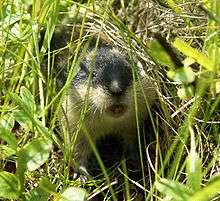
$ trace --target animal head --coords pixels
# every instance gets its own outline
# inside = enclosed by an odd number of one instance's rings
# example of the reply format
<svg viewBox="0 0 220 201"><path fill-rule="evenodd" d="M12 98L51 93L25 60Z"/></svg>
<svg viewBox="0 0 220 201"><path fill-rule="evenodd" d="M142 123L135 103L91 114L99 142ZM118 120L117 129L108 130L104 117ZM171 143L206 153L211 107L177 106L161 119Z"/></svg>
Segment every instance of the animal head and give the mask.
<svg viewBox="0 0 220 201"><path fill-rule="evenodd" d="M87 116L99 116L113 121L123 119L135 114L135 100L136 100L141 113L145 112L147 107L146 104L151 104L155 98L155 88L147 75L141 65L138 65L138 62L133 61L129 58L127 53L120 48L114 45L110 42L101 37L98 46L96 46L97 36L93 36L87 46L84 44L80 49L78 57L79 64L77 67L77 71L72 81L70 88L67 92L67 96L70 100L70 104L67 108L69 114L73 110L80 113L81 109L87 100ZM75 44L73 44L73 48L64 48L65 45L67 47L71 38L71 33L70 29L62 29L61 31L55 32L51 42L51 50L61 49L55 57L55 61L54 62L58 85L62 87L68 75L67 69L71 66L75 55ZM86 51L82 50L86 47Z"/></svg>
<svg viewBox="0 0 220 201"><path fill-rule="evenodd" d="M69 92L75 101L75 107L81 108L87 96L88 98L88 109L87 114L91 116L95 115L100 116L113 121L123 119L131 115L135 115L134 103L136 98L138 106L144 111L146 111L146 104L151 104L156 95L152 83L141 66L136 64L134 67L135 62L131 62L127 54L123 53L119 48L110 45L102 44L97 49L93 48L88 49L80 64L78 71L73 80L71 89Z"/></svg>

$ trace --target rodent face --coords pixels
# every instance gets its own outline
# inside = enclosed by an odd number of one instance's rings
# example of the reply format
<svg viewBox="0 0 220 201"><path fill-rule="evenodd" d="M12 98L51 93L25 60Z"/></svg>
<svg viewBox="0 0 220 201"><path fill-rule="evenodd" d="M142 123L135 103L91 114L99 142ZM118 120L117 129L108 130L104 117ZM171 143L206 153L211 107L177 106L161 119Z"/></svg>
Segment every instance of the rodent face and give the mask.
<svg viewBox="0 0 220 201"><path fill-rule="evenodd" d="M71 92L72 100L75 100L78 105L77 109L82 107L83 101L88 93L88 78L91 72L92 74L89 91L88 106L88 110L87 115L98 116L102 119L104 118L108 120L119 121L127 118L132 115L135 116L134 107L134 97L133 84L132 67L128 59L124 54L120 53L117 49L110 46L105 46L97 49L94 60L93 59L94 55L93 51L89 52L82 61L80 68L78 72L73 81L73 86ZM141 79L143 85L144 91L148 91L153 98L152 85L150 85L148 80L143 75L143 69L138 68L138 73ZM137 85L137 96L139 107L142 107L143 104L146 104L143 96L142 90ZM134 83L138 83L137 79Z"/></svg>
<svg viewBox="0 0 220 201"><path fill-rule="evenodd" d="M95 60L94 64L95 68L95 75L92 81L91 98L92 103L101 110L98 110L104 115L115 118L122 117L128 111L129 107L127 98L129 89L128 89L132 82L132 71L131 67L125 57L118 52L114 52L114 50L107 48L101 48L98 53Z"/></svg>

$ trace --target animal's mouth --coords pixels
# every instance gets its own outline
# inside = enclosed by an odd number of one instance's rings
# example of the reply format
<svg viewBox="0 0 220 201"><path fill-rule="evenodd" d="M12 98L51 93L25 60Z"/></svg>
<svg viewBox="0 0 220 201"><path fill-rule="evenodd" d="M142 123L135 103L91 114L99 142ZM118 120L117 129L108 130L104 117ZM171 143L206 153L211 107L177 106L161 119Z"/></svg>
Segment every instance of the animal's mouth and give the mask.
<svg viewBox="0 0 220 201"><path fill-rule="evenodd" d="M107 111L107 113L111 115L111 116L116 118L119 117L123 116L123 115L127 110L127 105L123 104L112 104L112 105L108 107L106 111Z"/></svg>

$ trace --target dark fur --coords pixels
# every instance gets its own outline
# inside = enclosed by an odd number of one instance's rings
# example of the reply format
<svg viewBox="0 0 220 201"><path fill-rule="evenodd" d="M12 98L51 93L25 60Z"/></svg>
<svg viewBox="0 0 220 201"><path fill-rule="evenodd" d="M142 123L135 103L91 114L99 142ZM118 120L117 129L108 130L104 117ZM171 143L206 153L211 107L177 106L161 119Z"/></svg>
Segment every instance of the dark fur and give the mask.
<svg viewBox="0 0 220 201"><path fill-rule="evenodd" d="M69 90L68 91L63 106L65 115L61 114L63 122L68 121L71 134L74 135L79 122L81 110L84 106L85 97L88 91L87 90L88 82L90 85L90 89L88 101L88 110L84 118L84 126L95 144L101 139L109 136L120 137L122 141L123 152L134 149L136 145L137 130L136 117L134 105L134 96L137 96L138 106L138 117L141 125L144 119L146 119L148 111L145 101L150 105L153 103L156 96L154 86L141 67L137 67L132 70L132 63L126 54L118 47L116 47L102 36L96 50L97 35L94 35L83 41L77 59L80 63ZM75 55L76 41L80 35L76 32L72 35L72 27L62 27L55 31L51 41L51 51L55 51L54 72L54 77L56 77L58 86L62 87L66 81L67 77ZM91 152L91 148L82 128L77 139L73 157L80 167L87 167L88 157ZM135 83L138 95L134 95L133 88L133 83ZM133 80L134 76L140 78L141 86L138 80ZM68 45L72 37L71 46ZM81 59L80 55L85 53ZM88 78L91 78L91 82L89 82ZM82 48L87 48L86 51Z"/></svg>

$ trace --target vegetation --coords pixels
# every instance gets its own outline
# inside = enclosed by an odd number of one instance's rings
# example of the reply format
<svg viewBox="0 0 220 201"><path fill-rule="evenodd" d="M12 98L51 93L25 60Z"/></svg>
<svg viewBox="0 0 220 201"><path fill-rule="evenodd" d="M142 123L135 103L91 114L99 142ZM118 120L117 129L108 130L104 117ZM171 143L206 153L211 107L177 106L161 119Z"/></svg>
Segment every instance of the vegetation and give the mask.
<svg viewBox="0 0 220 201"><path fill-rule="evenodd" d="M69 201L92 200L124 200L154 200L197 201L220 200L220 175L218 174L220 166L219 132L220 114L219 110L220 94L220 35L219 31L220 21L220 1L216 0L159 0L151 1L137 0L127 1L123 0L99 1L91 0L81 2L77 1L47 0L16 0L0 0L0 32L1 36L0 49L1 54L0 61L0 170L0 199L7 200L65 200ZM99 174L85 183L73 179L72 160L73 142L70 135L60 124L59 113L63 97L68 88L71 80L57 95L54 88L54 81L48 70L49 79L46 79L42 71L42 66L55 27L70 22L75 26L77 16L81 16L82 27L86 27L92 18L96 23L94 29L98 32L104 32L117 44L128 50L129 56L138 58L155 83L159 96L157 101L160 109L149 114L153 127L150 133L156 140L145 147L140 148L140 159L139 174L141 178L136 179L130 176L132 172L127 161L122 160L110 167L106 167L96 148L94 150L100 169ZM40 42L40 33L42 29L46 30L41 47ZM77 68L77 62L71 66L72 78ZM80 41L75 45L80 48ZM164 129L159 129L162 123ZM139 130L139 136L143 131Z"/></svg>

